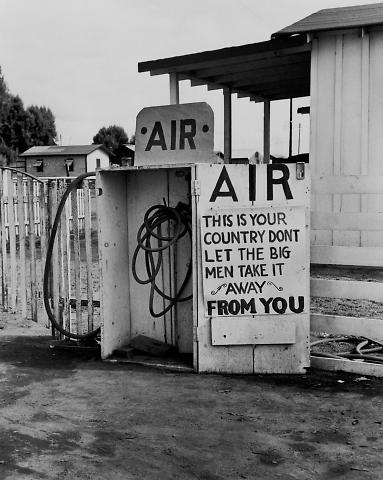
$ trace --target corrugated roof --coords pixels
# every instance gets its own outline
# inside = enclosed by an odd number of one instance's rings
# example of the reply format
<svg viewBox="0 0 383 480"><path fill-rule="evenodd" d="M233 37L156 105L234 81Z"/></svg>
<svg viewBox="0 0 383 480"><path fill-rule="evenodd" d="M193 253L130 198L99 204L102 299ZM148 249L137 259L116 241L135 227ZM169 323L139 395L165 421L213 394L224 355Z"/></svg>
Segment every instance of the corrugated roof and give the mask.
<svg viewBox="0 0 383 480"><path fill-rule="evenodd" d="M364 27L376 25L383 25L383 3L371 4L345 7L326 9L321 10L302 19L280 30L272 35L273 38L317 31L331 30Z"/></svg>
<svg viewBox="0 0 383 480"><path fill-rule="evenodd" d="M106 151L102 144L93 144L91 145L82 145L60 146L55 145L53 146L35 146L30 148L21 154L19 156L39 156L62 155L66 156L73 155L87 155L99 148Z"/></svg>

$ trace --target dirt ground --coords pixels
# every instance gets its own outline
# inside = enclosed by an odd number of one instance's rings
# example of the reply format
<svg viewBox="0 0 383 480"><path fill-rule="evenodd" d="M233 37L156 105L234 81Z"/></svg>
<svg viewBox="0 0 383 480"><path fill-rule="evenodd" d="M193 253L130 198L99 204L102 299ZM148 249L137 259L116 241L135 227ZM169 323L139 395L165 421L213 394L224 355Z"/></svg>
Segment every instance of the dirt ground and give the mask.
<svg viewBox="0 0 383 480"><path fill-rule="evenodd" d="M0 480L62 479L122 480L139 479L161 480L180 479L190 480L247 479L347 479L383 479L383 381L344 374L311 372L303 376L226 376L177 373L130 365L105 363L89 354L76 354L50 349L49 330L28 321L20 321L17 316L1 313L0 334Z"/></svg>

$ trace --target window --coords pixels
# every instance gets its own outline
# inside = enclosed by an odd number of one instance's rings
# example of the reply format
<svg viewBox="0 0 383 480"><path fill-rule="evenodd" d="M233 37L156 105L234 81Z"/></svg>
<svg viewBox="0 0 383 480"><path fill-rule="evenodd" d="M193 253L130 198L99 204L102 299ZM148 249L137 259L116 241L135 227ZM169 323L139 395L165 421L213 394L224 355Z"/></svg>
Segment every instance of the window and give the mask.
<svg viewBox="0 0 383 480"><path fill-rule="evenodd" d="M69 172L73 172L74 168L74 163L73 159L66 159L65 162L65 167L67 176L69 176Z"/></svg>
<svg viewBox="0 0 383 480"><path fill-rule="evenodd" d="M36 170L36 172L43 172L44 168L43 160L41 159L37 159L33 164L33 166Z"/></svg>
<svg viewBox="0 0 383 480"><path fill-rule="evenodd" d="M100 168L100 158L97 158L96 161L96 168Z"/></svg>

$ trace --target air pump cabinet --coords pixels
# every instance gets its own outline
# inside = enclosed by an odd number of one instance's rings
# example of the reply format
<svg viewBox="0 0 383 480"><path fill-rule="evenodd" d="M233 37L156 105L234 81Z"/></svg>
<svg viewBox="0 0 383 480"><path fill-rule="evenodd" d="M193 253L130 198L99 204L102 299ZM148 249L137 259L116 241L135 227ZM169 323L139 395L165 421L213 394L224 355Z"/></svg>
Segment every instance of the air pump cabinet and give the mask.
<svg viewBox="0 0 383 480"><path fill-rule="evenodd" d="M309 167L302 165L254 165L213 163L213 145L202 147L198 153L198 163L190 162L190 155L195 155L190 142L185 141L185 152L171 151L173 163L151 164L141 164L131 167L100 169L97 174L101 276L100 292L102 327L102 358L107 359L118 349L140 334L174 345L180 353L192 353L194 370L198 372L243 373L303 373L309 362ZM180 304L160 318L153 318L148 311L149 287L136 282L132 274L132 256L137 244L137 232L142 223L145 212L154 205L164 204L175 207L180 202L190 205L192 214L192 242L185 235L166 256L159 281L166 292L175 294L178 290L191 260L193 273L184 295L193 294L192 300ZM178 150L179 144L169 139L180 119L188 119L186 135L193 133L195 150L200 145L198 136L213 132L212 115L206 104L159 107L155 111L140 113L137 123L138 150L149 156L147 148L149 137L166 160L162 141ZM158 297L154 306L161 310L164 300ZM138 264L138 275L143 274L144 260ZM196 119L193 127L190 119Z"/></svg>

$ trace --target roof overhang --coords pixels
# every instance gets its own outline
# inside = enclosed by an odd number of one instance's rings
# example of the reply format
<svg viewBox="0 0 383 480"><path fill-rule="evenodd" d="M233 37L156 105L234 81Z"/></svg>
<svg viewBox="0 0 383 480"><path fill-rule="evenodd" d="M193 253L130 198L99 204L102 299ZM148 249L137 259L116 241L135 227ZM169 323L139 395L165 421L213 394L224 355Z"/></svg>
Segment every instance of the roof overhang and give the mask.
<svg viewBox="0 0 383 480"><path fill-rule="evenodd" d="M151 75L176 74L179 80L190 80L192 86L206 85L209 90L220 89L228 89L239 97L247 97L256 102L310 96L310 70L311 44L307 42L306 34L290 38L277 39L251 44L149 61L138 63L138 72L150 72Z"/></svg>

